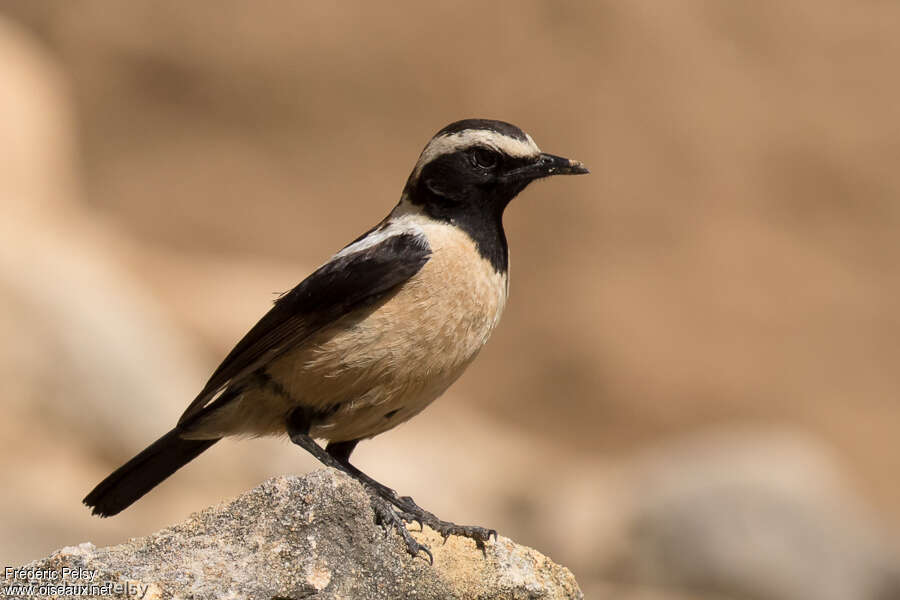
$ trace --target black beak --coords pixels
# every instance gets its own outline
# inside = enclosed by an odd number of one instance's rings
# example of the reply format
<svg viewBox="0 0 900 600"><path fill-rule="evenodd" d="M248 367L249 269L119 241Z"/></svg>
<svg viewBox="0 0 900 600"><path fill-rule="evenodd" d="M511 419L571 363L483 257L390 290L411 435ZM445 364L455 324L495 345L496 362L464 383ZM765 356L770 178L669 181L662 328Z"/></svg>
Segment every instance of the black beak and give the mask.
<svg viewBox="0 0 900 600"><path fill-rule="evenodd" d="M529 181L545 177L556 175L566 175L587 174L589 171L582 162L549 154L541 153L534 162L525 166L508 173L507 176L512 178Z"/></svg>

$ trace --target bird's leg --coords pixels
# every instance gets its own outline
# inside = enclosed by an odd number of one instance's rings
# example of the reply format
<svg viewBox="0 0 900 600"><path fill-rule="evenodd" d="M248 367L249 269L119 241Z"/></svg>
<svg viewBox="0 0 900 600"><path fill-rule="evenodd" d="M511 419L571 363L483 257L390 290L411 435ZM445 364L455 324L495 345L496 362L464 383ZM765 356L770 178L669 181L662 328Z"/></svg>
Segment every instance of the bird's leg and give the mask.
<svg viewBox="0 0 900 600"><path fill-rule="evenodd" d="M325 448L326 452L339 461L344 464L349 464L349 458L351 454L360 440L349 440L351 441L333 442L329 442Z"/></svg>
<svg viewBox="0 0 900 600"><path fill-rule="evenodd" d="M496 539L496 531L474 526L461 526L451 522L440 520L433 514L418 506L410 496L399 497L395 491L370 478L348 462L349 458L359 440L341 442L332 442L327 445L326 452L346 467L346 472L373 489L385 500L397 507L401 512L400 516L407 522L417 522L421 528L424 523L442 535L445 539L451 535L459 535L473 539L480 548L492 536Z"/></svg>
<svg viewBox="0 0 900 600"><path fill-rule="evenodd" d="M329 442L324 450L345 467L345 472L366 485L374 491L383 499L396 506L400 511L401 518L407 522L416 522L423 528L422 522L416 515L407 511L418 509L411 497L399 497L396 491L370 478L349 463L350 455L360 440L352 440L339 442Z"/></svg>
<svg viewBox="0 0 900 600"><path fill-rule="evenodd" d="M341 463L343 471L374 490L383 498L402 510L414 509L418 508L410 497L401 497L392 489L371 478L349 463L349 457L359 440L354 440L343 442L330 442L325 449L326 453Z"/></svg>
<svg viewBox="0 0 900 600"><path fill-rule="evenodd" d="M311 422L309 411L298 407L289 414L286 423L289 436L292 442L302 447L324 464L350 475L369 489L372 506L378 520L389 532L392 527L396 529L403 539L410 554L415 557L421 551L427 554L429 560L433 565L433 555L428 547L419 543L411 536L404 523L408 516L403 506L398 506L401 510L401 514L397 514L392 504L396 505L397 496L394 491L364 475L356 467L351 467L347 461L351 447L342 460L328 453L308 435Z"/></svg>

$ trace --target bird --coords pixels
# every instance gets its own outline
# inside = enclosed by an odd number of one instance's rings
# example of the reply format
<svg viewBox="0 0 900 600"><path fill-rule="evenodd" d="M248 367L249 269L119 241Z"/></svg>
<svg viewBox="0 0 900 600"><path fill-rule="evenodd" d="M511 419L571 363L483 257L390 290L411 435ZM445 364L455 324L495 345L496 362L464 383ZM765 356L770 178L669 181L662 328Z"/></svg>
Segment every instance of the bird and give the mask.
<svg viewBox="0 0 900 600"><path fill-rule="evenodd" d="M344 247L291 290L281 295L270 309L230 351L171 430L100 482L82 501L99 517L116 515L225 436L285 435L324 464L359 480L369 494L375 518L388 532L396 529L413 558L423 552L432 563L432 552L409 534L406 523L427 524L445 538L453 534L473 539L480 548L496 534L495 530L446 522L357 469L348 459L359 442L389 430L415 416L441 395L471 364L499 322L508 297L508 246L501 218L508 204L533 181L551 176L589 173L582 162L542 152L527 132L505 121L467 118L450 124L436 133L425 146L405 184L398 203L382 221Z"/></svg>

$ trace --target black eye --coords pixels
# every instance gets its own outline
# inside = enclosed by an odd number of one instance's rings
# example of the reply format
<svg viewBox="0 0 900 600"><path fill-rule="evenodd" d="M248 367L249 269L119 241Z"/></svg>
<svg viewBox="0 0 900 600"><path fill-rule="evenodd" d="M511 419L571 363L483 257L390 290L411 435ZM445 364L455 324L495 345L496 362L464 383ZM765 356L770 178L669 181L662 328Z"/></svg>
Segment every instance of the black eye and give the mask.
<svg viewBox="0 0 900 600"><path fill-rule="evenodd" d="M473 166L485 169L492 169L498 164L499 158L496 152L482 147L472 148L469 154Z"/></svg>

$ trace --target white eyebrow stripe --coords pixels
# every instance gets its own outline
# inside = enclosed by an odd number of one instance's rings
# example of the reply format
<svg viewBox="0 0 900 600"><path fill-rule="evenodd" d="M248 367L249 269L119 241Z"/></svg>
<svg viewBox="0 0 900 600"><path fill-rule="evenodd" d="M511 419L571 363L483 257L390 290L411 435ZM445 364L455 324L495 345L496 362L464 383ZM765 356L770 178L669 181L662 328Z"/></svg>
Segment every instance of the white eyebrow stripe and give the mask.
<svg viewBox="0 0 900 600"><path fill-rule="evenodd" d="M423 151L414 170L414 177L417 178L423 167L439 156L452 153L475 145L482 145L491 147L507 155L519 158L537 156L541 151L529 135L525 134L527 140L521 140L493 131L481 129L468 129L453 134L440 136L432 139Z"/></svg>

